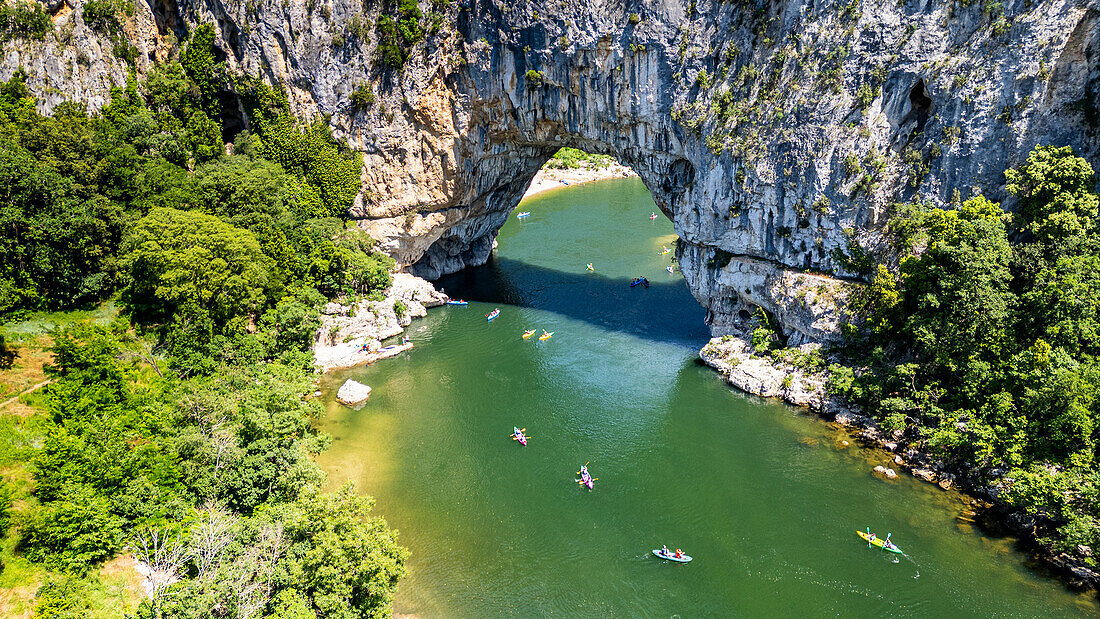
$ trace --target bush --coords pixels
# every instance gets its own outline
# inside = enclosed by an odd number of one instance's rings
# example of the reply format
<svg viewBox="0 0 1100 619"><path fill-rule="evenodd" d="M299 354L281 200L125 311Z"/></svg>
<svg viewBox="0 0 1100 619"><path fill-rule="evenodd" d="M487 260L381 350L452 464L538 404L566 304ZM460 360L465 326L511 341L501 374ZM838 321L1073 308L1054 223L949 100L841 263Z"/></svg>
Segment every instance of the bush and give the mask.
<svg viewBox="0 0 1100 619"><path fill-rule="evenodd" d="M400 300L395 300L393 306L394 312L396 316L399 320L406 314L408 309L406 305Z"/></svg>
<svg viewBox="0 0 1100 619"><path fill-rule="evenodd" d="M44 563L53 568L76 574L83 573L114 555L121 547L122 537L122 520L111 513L109 501L86 486L78 484L69 488L59 500L48 503L33 511L23 525L23 535L19 547L30 560Z"/></svg>
<svg viewBox="0 0 1100 619"><path fill-rule="evenodd" d="M528 70L525 75L526 84L527 88L532 90L540 88L543 84L543 75L540 71L534 70Z"/></svg>
<svg viewBox="0 0 1100 619"><path fill-rule="evenodd" d="M637 25L642 20L638 13L630 13L628 19L629 25Z"/></svg>
<svg viewBox="0 0 1100 619"><path fill-rule="evenodd" d="M369 83L363 82L354 89L349 98L353 108L359 111L363 111L372 107L375 102L375 95Z"/></svg>
<svg viewBox="0 0 1100 619"><path fill-rule="evenodd" d="M49 16L38 2L25 2L17 0L9 4L0 5L0 29L5 39L12 38L24 38L38 40L43 40L48 32L52 31L53 23Z"/></svg>
<svg viewBox="0 0 1100 619"><path fill-rule="evenodd" d="M89 27L104 34L113 34L122 28L118 15L120 11L115 0L86 0L83 4L82 19Z"/></svg>

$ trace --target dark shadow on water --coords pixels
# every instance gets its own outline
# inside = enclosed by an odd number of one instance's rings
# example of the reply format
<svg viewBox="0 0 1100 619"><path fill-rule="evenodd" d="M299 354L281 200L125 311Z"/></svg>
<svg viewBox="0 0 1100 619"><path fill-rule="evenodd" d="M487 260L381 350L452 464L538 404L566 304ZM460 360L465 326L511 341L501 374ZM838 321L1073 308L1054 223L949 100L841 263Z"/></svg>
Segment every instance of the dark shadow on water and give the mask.
<svg viewBox="0 0 1100 619"><path fill-rule="evenodd" d="M505 304L553 312L607 329L655 341L671 343L697 348L703 346L710 337L705 322L705 310L694 300L682 278L666 274L638 273L647 276L651 283L650 288L630 287L630 279L607 278L597 273L569 273L530 265L516 260L491 258L487 265L465 269L458 273L442 277L435 284L452 297L481 302ZM659 282L667 276L668 282Z"/></svg>

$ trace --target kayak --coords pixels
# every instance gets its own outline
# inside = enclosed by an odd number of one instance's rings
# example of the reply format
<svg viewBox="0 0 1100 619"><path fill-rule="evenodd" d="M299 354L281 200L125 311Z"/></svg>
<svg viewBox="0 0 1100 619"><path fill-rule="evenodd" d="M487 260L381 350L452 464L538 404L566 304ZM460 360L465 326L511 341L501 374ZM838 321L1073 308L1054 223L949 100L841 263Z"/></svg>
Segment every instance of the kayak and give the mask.
<svg viewBox="0 0 1100 619"><path fill-rule="evenodd" d="M676 557L673 553L666 555L663 553L661 549L653 549L652 551L654 555L655 555L662 559L678 562L685 563L692 561L693 559L692 557L685 554L680 557Z"/></svg>
<svg viewBox="0 0 1100 619"><path fill-rule="evenodd" d="M884 546L885 540L876 536L873 540L865 531L857 531L857 535L872 545L877 547L883 550L897 554L904 554L903 551L891 542L889 546Z"/></svg>
<svg viewBox="0 0 1100 619"><path fill-rule="evenodd" d="M553 336L553 332L548 333L544 331L542 335L540 335L538 339L540 340L540 341L549 339Z"/></svg>
<svg viewBox="0 0 1100 619"><path fill-rule="evenodd" d="M666 271L671 274L673 274L674 270L672 266L671 265L666 267Z"/></svg>
<svg viewBox="0 0 1100 619"><path fill-rule="evenodd" d="M672 250L666 247L662 246L662 250L659 255L666 255L672 251Z"/></svg>
<svg viewBox="0 0 1100 619"><path fill-rule="evenodd" d="M643 282L643 278L639 277L633 280L630 284L631 287L635 287Z"/></svg>
<svg viewBox="0 0 1100 619"><path fill-rule="evenodd" d="M517 214L517 219L522 219L528 217L532 213L528 212L522 212Z"/></svg>
<svg viewBox="0 0 1100 619"><path fill-rule="evenodd" d="M589 490L593 489L595 477L594 479L587 470L587 465L583 465L578 473L582 478L574 480L583 486L587 486Z"/></svg>
<svg viewBox="0 0 1100 619"><path fill-rule="evenodd" d="M537 331L533 329L532 330L528 330L523 333L522 337L523 339L527 339L531 336Z"/></svg>
<svg viewBox="0 0 1100 619"><path fill-rule="evenodd" d="M650 220L654 220L657 218L657 214L653 212L649 218Z"/></svg>
<svg viewBox="0 0 1100 619"><path fill-rule="evenodd" d="M587 265L586 266L588 271L594 271L594 268L592 263L587 263Z"/></svg>
<svg viewBox="0 0 1100 619"><path fill-rule="evenodd" d="M487 319L487 321L491 322L493 320L500 314L500 310L498 309L494 309L493 311L486 315Z"/></svg>
<svg viewBox="0 0 1100 619"><path fill-rule="evenodd" d="M524 434L522 430L514 426L512 437L512 439L517 441L523 446L527 445L528 438Z"/></svg>
<svg viewBox="0 0 1100 619"><path fill-rule="evenodd" d="M447 305L451 305L464 306L468 305L468 301L463 300L452 299L445 302Z"/></svg>

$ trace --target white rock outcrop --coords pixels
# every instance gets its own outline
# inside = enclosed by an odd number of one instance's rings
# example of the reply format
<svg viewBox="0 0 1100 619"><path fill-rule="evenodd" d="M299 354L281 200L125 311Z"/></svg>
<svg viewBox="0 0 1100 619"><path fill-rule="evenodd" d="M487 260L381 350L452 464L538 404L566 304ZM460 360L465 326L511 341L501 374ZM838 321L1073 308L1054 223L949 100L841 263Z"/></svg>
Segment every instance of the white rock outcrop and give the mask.
<svg viewBox="0 0 1100 619"><path fill-rule="evenodd" d="M372 389L368 386L348 378L338 390L337 399L340 403L353 407L363 403L368 399L371 393Z"/></svg>
<svg viewBox="0 0 1100 619"><path fill-rule="evenodd" d="M425 317L428 308L442 305L448 297L421 278L405 273L396 273L384 299L380 301L363 300L352 306L331 302L322 309L322 324L316 333L313 347L316 365L326 372L333 369L353 367L398 354L413 347L411 343L383 347L382 341L401 334L414 318Z"/></svg>

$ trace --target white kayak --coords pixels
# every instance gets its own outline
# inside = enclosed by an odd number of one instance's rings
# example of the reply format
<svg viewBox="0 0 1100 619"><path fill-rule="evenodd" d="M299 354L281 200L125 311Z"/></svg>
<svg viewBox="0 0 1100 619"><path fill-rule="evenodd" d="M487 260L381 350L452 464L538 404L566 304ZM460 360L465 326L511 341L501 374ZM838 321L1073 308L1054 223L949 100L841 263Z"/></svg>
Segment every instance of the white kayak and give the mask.
<svg viewBox="0 0 1100 619"><path fill-rule="evenodd" d="M664 554L661 549L652 549L653 554L662 559L678 562L685 563L692 561L692 557L685 554L680 557L676 557L674 553Z"/></svg>

